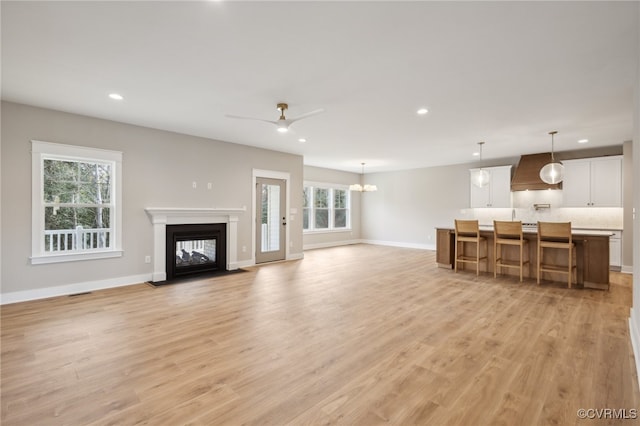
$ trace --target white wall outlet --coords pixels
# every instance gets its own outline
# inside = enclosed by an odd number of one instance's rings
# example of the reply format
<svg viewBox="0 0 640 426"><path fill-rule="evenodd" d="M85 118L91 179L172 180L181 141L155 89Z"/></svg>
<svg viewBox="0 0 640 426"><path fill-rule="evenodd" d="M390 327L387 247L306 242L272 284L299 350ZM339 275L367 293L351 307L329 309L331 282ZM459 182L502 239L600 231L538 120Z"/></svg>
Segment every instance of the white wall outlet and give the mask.
<svg viewBox="0 0 640 426"><path fill-rule="evenodd" d="M197 183L198 182L194 181L192 183L192 188L195 189L197 188Z"/></svg>
<svg viewBox="0 0 640 426"><path fill-rule="evenodd" d="M207 189L210 190L212 189L212 184L213 183L209 182L207 184Z"/></svg>
<svg viewBox="0 0 640 426"><path fill-rule="evenodd" d="M144 260L146 264L151 263L151 256L148 255L144 257L146 258Z"/></svg>
<svg viewBox="0 0 640 426"><path fill-rule="evenodd" d="M246 252L247 249L246 246L242 246L242 251L243 253Z"/></svg>

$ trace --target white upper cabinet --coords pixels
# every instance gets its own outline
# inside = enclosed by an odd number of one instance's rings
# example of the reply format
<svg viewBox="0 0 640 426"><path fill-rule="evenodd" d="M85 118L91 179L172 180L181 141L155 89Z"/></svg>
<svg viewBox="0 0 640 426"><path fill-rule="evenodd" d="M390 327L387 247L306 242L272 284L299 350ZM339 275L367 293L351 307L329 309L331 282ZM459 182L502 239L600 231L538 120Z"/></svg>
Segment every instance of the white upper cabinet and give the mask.
<svg viewBox="0 0 640 426"><path fill-rule="evenodd" d="M622 156L605 157L562 161L564 168L563 191L563 207L622 207Z"/></svg>
<svg viewBox="0 0 640 426"><path fill-rule="evenodd" d="M472 180L473 172L479 169L470 169L470 208L485 208L489 207L498 208L511 208L511 193L510 189L511 175L511 170L512 166L500 166L498 167L488 167L482 169L488 171L490 175L489 184L483 187L477 187Z"/></svg>

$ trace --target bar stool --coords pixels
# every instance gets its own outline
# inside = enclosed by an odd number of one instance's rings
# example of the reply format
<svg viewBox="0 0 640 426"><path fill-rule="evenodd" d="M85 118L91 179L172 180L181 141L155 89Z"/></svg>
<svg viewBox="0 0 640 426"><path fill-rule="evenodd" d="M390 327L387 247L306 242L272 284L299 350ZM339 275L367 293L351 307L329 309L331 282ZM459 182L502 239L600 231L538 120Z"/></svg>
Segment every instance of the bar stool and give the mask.
<svg viewBox="0 0 640 426"><path fill-rule="evenodd" d="M488 269L488 260L486 254L488 247L487 241L485 237L480 236L479 228L479 224L477 220L455 220L455 272L457 272L459 262L466 263L476 263L476 275L479 275L479 265L481 260L487 261L487 271ZM464 256L464 243L476 243L476 256ZM485 243L485 256L481 257L480 254L480 244L483 240ZM462 248L460 249L460 243L462 243Z"/></svg>
<svg viewBox="0 0 640 426"><path fill-rule="evenodd" d="M552 272L568 274L568 288L571 288L573 272L577 267L573 260L573 256L575 252L575 244L572 240L571 227L571 222L538 222L538 236L537 240L538 244L537 255L537 283L540 284L541 272ZM543 251L544 248L549 249L554 249L567 250L568 256L567 265L549 264L542 263Z"/></svg>
<svg viewBox="0 0 640 426"><path fill-rule="evenodd" d="M524 260L524 248L529 242L523 238L523 231L521 221L494 221L494 278L498 277L497 276L498 267L517 268L520 273L520 282L523 282L523 270L524 264L529 264L529 276L530 274L530 259ZM511 246L519 246L519 260L516 264L503 258L502 248L504 245Z"/></svg>

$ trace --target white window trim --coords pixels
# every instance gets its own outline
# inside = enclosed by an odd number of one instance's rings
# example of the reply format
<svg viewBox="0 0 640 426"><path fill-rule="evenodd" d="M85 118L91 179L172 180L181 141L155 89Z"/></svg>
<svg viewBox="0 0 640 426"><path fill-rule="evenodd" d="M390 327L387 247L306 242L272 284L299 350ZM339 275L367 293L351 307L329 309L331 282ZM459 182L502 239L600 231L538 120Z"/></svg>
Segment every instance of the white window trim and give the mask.
<svg viewBox="0 0 640 426"><path fill-rule="evenodd" d="M330 190L331 203L328 209L329 213L329 227L327 228L315 229L315 218L311 213L315 212L315 207L313 207L313 195L312 193L311 207L308 207L310 211L309 220L309 224L314 226L313 228L307 229L303 229L303 234L337 233L335 232L349 232L352 230L351 225L351 195L349 189L349 185L331 183L308 181L303 181L303 187L309 187ZM347 213L347 226L342 228L335 228L333 214L335 210L333 206L334 198L333 190L335 189L347 191L348 196Z"/></svg>
<svg viewBox="0 0 640 426"><path fill-rule="evenodd" d="M30 258L30 264L40 264L119 257L123 255L122 243L122 152L93 148L32 140L32 254ZM82 161L106 161L114 163L113 188L115 195L113 202L114 213L111 219L114 232L112 248L104 250L94 250L82 252L46 254L44 248L44 185L43 166L45 158L50 158L55 156Z"/></svg>

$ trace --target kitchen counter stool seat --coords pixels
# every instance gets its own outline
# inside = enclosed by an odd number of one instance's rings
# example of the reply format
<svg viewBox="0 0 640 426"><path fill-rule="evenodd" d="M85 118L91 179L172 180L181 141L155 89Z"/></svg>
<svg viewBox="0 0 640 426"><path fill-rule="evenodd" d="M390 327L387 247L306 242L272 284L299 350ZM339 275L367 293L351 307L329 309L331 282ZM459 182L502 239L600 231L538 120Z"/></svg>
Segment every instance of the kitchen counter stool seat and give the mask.
<svg viewBox="0 0 640 426"><path fill-rule="evenodd" d="M528 241L524 239L523 234L522 221L494 221L494 278L497 277L499 267L515 268L519 269L520 275L520 282L523 282L523 271L525 263L530 269L530 259L524 260L524 254ZM519 258L517 262L504 259L502 249L503 245L512 246L519 246Z"/></svg>
<svg viewBox="0 0 640 426"><path fill-rule="evenodd" d="M573 273L576 269L576 262L574 261L575 249L575 244L572 240L571 222L538 222L538 236L537 240L538 244L537 255L537 282L539 285L542 272L552 272L566 274L568 275L568 288L572 288L572 283ZM563 250L567 250L567 265L552 264L543 262L543 249Z"/></svg>
<svg viewBox="0 0 640 426"><path fill-rule="evenodd" d="M486 237L480 236L479 225L478 220L455 220L455 264L454 269L457 273L459 263L476 263L476 275L479 275L479 264L483 259L487 264L487 271L488 269L488 259L486 254L488 246ZM465 243L475 243L476 247L475 256L467 256L464 254L465 250L464 249ZM485 256L480 255L481 242L485 241Z"/></svg>

